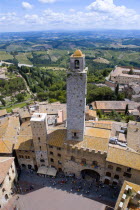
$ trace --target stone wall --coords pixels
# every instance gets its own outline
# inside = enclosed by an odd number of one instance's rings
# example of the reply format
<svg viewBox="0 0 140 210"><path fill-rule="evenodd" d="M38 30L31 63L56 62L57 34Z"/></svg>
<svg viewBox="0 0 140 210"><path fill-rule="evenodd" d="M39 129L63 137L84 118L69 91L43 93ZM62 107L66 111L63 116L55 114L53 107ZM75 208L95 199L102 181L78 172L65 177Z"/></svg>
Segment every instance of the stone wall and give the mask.
<svg viewBox="0 0 140 210"><path fill-rule="evenodd" d="M17 174L14 161L13 162L3 182L1 186L0 187L0 208L4 208L5 205L9 200L12 196L12 194L11 194L14 187L14 181L17 181Z"/></svg>
<svg viewBox="0 0 140 210"><path fill-rule="evenodd" d="M87 77L86 72L75 73L69 72L67 75L67 140L71 140L74 139L78 141L79 141L83 140L85 124L85 115L86 97L86 83ZM74 135L75 132L75 137Z"/></svg>

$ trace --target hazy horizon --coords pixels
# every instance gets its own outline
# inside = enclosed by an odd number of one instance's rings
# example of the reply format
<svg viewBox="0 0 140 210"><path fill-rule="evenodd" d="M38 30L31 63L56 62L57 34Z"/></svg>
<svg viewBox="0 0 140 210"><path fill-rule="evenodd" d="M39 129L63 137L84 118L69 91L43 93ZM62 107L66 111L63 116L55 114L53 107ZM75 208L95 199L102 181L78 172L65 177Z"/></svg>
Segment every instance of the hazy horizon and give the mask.
<svg viewBox="0 0 140 210"><path fill-rule="evenodd" d="M88 0L84 1L78 0L29 0L25 1L19 0L11 0L13 1L5 0L0 0L0 32L13 32L44 31L53 30L57 31L62 30L69 31L73 30L75 31L80 30L84 31L93 30L116 30L114 29L123 30L140 30L140 1L134 0L126 1L128 0Z"/></svg>

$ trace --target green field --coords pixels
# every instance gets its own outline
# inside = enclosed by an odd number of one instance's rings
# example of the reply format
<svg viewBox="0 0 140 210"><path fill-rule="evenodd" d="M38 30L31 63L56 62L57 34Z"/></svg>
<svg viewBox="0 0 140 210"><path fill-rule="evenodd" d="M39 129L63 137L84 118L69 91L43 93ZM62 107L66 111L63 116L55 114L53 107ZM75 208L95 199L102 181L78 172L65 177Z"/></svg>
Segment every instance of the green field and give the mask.
<svg viewBox="0 0 140 210"><path fill-rule="evenodd" d="M20 53L16 56L16 60L17 59L19 63L23 64L27 64L32 65L32 64L28 58L27 56L31 56L31 54L25 53Z"/></svg>
<svg viewBox="0 0 140 210"><path fill-rule="evenodd" d="M13 56L4 51L0 51L0 61L3 60L3 61L11 59L13 59Z"/></svg>

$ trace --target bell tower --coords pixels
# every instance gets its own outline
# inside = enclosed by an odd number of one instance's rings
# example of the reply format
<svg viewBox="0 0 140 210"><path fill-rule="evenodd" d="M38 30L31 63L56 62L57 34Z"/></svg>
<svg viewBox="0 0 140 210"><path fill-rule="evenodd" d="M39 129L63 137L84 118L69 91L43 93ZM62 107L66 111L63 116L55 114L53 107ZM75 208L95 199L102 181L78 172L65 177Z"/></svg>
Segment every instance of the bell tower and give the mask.
<svg viewBox="0 0 140 210"><path fill-rule="evenodd" d="M87 80L87 68L85 68L85 56L80 50L76 50L74 54L70 57L70 68L67 72L67 140L71 140L82 141L84 137L85 123L85 112L86 102L86 98L87 86L86 88Z"/></svg>

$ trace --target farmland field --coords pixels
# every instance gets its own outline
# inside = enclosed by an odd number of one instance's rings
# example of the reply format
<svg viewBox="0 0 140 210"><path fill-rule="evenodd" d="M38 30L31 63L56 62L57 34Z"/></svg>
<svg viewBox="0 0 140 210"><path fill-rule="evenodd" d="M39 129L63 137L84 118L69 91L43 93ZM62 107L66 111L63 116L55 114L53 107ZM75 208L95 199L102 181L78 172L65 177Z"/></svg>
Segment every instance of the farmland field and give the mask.
<svg viewBox="0 0 140 210"><path fill-rule="evenodd" d="M0 51L0 61L3 60L4 61L9 59L13 59L13 56L8 53L4 51Z"/></svg>

